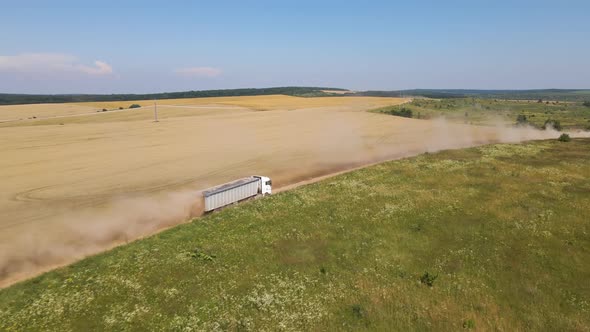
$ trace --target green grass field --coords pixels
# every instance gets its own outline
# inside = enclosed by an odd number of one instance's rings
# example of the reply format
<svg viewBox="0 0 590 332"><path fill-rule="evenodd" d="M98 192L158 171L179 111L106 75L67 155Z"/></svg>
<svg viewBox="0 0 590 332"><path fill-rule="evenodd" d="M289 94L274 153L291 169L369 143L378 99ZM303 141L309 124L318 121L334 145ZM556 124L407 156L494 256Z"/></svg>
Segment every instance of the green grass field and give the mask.
<svg viewBox="0 0 590 332"><path fill-rule="evenodd" d="M586 331L590 329L590 173L590 139L576 139L564 144L555 140L512 145L505 144L436 153L376 165L262 199L236 206L51 272L0 291L0 331L131 330L135 331L258 330L479 330Z"/></svg>
<svg viewBox="0 0 590 332"><path fill-rule="evenodd" d="M546 120L550 119L559 121L564 129L583 129L590 130L590 107L584 106L582 102L572 102L544 101L540 103L536 101L521 101L467 98L433 99L424 99L420 98L402 106L386 107L375 110L379 112L389 112L405 108L412 111L413 117L428 118L443 116L456 122L460 122L476 124L515 124L519 114L525 115L530 124L539 128L543 126Z"/></svg>

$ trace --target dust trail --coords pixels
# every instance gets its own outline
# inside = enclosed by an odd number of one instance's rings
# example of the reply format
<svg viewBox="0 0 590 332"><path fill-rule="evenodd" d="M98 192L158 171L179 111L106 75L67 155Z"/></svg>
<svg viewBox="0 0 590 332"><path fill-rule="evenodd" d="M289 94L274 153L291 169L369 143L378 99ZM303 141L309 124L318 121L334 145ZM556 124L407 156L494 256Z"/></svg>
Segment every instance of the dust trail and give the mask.
<svg viewBox="0 0 590 332"><path fill-rule="evenodd" d="M35 231L25 234L19 234L9 243L0 243L0 286L5 286L25 277L30 276L57 266L71 262L89 255L97 253L113 247L154 233L202 214L201 191L182 191L150 197L116 198L101 210L89 209L77 212L73 211L63 216L59 224L54 226L59 228L60 232L51 232Z"/></svg>
<svg viewBox="0 0 590 332"><path fill-rule="evenodd" d="M368 144L359 139L359 135L354 128L341 122L337 122L338 129L332 132L342 132L353 133L352 137L332 137L326 140L319 139L322 143L318 144L316 153L322 156L309 163L302 164L296 169L287 170L273 174L273 181L281 187L275 191L280 192L302 185L316 182L329 177L386 161L415 156L427 152L432 153L444 150L464 148L496 143L517 143L534 140L555 139L564 132L575 138L590 138L590 132L581 130L560 132L551 128L540 130L531 126L510 126L499 120L493 126L477 126L450 122L444 117L429 120L429 125L419 132L413 133L404 140L394 137L385 144ZM345 147L352 147L356 149L364 149L365 154L354 154L348 153ZM424 120L412 120L424 122Z"/></svg>
<svg viewBox="0 0 590 332"><path fill-rule="evenodd" d="M475 126L450 123L444 119L427 120L398 119L394 117L372 114L322 112L314 111L312 115L302 112L266 113L263 118L270 123L261 131L255 114L237 118L245 121L231 127L234 136L220 137L213 148L206 153L207 159L201 160L203 152L194 153L202 163L178 161L169 165L187 168L195 174L200 174L199 181L199 190L209 182L257 173L271 176L279 187L309 181L319 177L386 160L397 159L429 152L503 142L510 143L542 139L557 138L561 133L554 130L539 130L531 127L491 126ZM0 245L0 288L54 267L68 263L181 223L202 213L200 193L196 190L170 191L155 195L118 197L101 206L60 213L45 227L15 234ZM227 130L232 120L228 118L217 124L211 120L206 127L213 131ZM171 140L168 146L179 146L178 141L195 132L191 124L182 135ZM191 145L177 153L190 155L192 150L210 147ZM571 132L571 137L590 137L590 132ZM219 168L219 173L210 172L203 165L212 168ZM172 137L162 125L163 137ZM248 135L249 132L264 133L269 136ZM307 127L299 127L299 123L305 123ZM191 142L206 141L195 139ZM170 131L178 131L175 126Z"/></svg>

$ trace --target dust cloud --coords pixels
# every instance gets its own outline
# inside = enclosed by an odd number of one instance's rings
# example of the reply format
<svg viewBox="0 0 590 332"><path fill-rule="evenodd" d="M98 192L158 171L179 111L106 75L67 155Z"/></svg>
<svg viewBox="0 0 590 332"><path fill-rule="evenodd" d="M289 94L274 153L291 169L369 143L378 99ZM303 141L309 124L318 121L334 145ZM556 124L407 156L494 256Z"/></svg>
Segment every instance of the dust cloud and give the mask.
<svg viewBox="0 0 590 332"><path fill-rule="evenodd" d="M25 234L17 234L11 242L0 243L0 286L7 285L20 279L79 259L154 233L201 215L203 211L202 204L202 196L200 191L184 191L164 194L152 197L115 198L102 209L89 209L65 213L54 227L59 228L58 232L33 231ZM88 222L79 223L80 219Z"/></svg>
<svg viewBox="0 0 590 332"><path fill-rule="evenodd" d="M552 128L541 130L531 126L518 126L508 125L499 120L492 125L478 126L452 122L443 117L430 120L418 120L404 119L406 126L399 128L398 135L386 137L380 137L377 144L368 144L366 139L363 135L362 129L350 123L345 123L338 121L330 125L328 130L319 136L315 152L322 157L309 162L301 164L298 168L274 174L273 181L279 185L278 192L291 189L297 186L314 182L341 173L381 162L415 156L426 152L432 153L444 150L464 148L496 143L518 143L526 141L552 139L558 138L561 134L566 133L575 138L590 137L590 132L581 130L560 132ZM364 153L350 153L350 146L354 149ZM411 125L420 122L418 127ZM339 132L343 135L332 135Z"/></svg>
<svg viewBox="0 0 590 332"><path fill-rule="evenodd" d="M0 211L4 212L0 225L0 288L59 266L151 234L186 221L202 212L200 190L240 177L256 174L270 176L278 189L291 187L327 176L373 163L448 149L462 148L491 143L513 143L531 140L557 138L561 132L503 125L481 126L451 123L442 118L430 120L408 119L364 112L363 104L351 108L320 108L285 111L210 113L200 116L171 117L157 124L145 121L94 123L65 126L46 126L3 129L4 139L0 139L0 149L11 157L0 160L0 179L5 189L0 195ZM589 132L573 132L571 137L590 137Z"/></svg>

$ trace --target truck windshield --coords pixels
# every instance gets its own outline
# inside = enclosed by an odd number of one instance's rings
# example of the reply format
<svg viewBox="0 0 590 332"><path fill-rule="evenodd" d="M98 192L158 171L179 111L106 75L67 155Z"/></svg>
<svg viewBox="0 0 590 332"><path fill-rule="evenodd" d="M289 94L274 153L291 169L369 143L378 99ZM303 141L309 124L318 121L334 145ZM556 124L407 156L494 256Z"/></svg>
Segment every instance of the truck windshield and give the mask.
<svg viewBox="0 0 590 332"><path fill-rule="evenodd" d="M266 185L272 185L272 181L271 180L267 180L269 181L266 181Z"/></svg>

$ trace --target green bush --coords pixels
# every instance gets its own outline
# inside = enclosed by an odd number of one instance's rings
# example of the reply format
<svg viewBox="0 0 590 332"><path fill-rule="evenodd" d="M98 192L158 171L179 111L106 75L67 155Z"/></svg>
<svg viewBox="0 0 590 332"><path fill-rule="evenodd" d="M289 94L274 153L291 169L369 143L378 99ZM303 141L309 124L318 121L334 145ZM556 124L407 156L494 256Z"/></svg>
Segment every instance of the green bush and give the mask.
<svg viewBox="0 0 590 332"><path fill-rule="evenodd" d="M139 108L142 106L138 104L133 104L128 107L131 109L135 108Z"/></svg>
<svg viewBox="0 0 590 332"><path fill-rule="evenodd" d="M215 255L206 253L200 249L198 248L197 248L187 254L192 258L201 259L205 261L213 261L216 257Z"/></svg>
<svg viewBox="0 0 590 332"><path fill-rule="evenodd" d="M353 314L356 318L362 318L364 315L362 307L360 304L355 304L351 306L351 307Z"/></svg>
<svg viewBox="0 0 590 332"><path fill-rule="evenodd" d="M567 142L571 141L571 139L569 135L564 133L563 135L562 133L558 139L559 141L563 142Z"/></svg>
<svg viewBox="0 0 590 332"><path fill-rule="evenodd" d="M438 277L438 275L434 275L429 273L430 272L426 272L421 276L420 281L421 283L426 285L430 287L432 287L434 282Z"/></svg>
<svg viewBox="0 0 590 332"><path fill-rule="evenodd" d="M466 329L473 329L475 328L475 324L474 320L470 319L463 321L463 328Z"/></svg>
<svg viewBox="0 0 590 332"><path fill-rule="evenodd" d="M519 114L517 117L516 124L519 125L523 125L527 123L528 123L527 116L523 114Z"/></svg>
<svg viewBox="0 0 590 332"><path fill-rule="evenodd" d="M583 106L588 107L590 107L590 101L585 101L583 104Z"/></svg>
<svg viewBox="0 0 590 332"><path fill-rule="evenodd" d="M563 130L559 120L557 120L547 119L544 124L542 128L545 130L546 129L549 127L551 127L556 130L559 131Z"/></svg>
<svg viewBox="0 0 590 332"><path fill-rule="evenodd" d="M404 107L400 108L402 109L392 109L384 112L391 115L404 117L411 118L413 117L413 113L412 110Z"/></svg>

